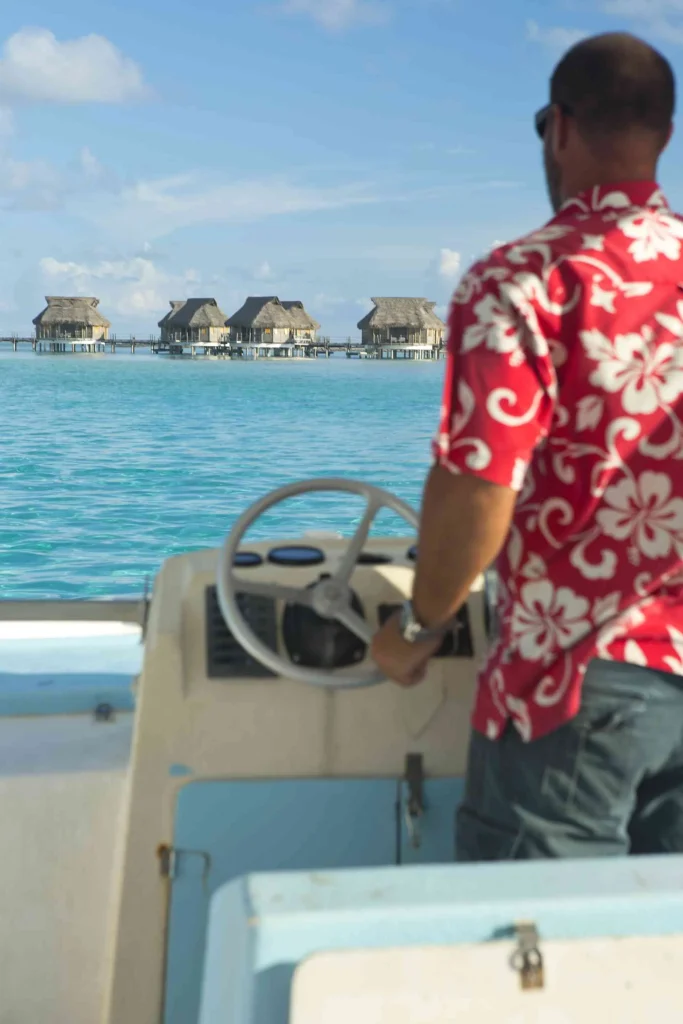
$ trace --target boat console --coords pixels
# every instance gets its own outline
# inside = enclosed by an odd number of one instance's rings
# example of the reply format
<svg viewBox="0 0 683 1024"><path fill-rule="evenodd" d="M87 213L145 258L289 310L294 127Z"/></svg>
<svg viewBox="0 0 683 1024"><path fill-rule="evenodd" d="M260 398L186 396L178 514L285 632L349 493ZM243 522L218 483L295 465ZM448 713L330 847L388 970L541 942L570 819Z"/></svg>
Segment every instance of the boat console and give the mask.
<svg viewBox="0 0 683 1024"><path fill-rule="evenodd" d="M478 587L461 617L462 627L448 641L422 686L407 692L380 680L368 656L368 643L379 623L409 595L414 567L414 537L370 538L371 514L362 517L356 539L317 536L242 544L242 537L253 520L274 503L272 495L237 523L222 552L197 552L167 561L156 582L145 640L145 660L139 688L111 1010L111 1021L151 1020L159 1011L159 993L165 990L164 1023L183 1024L198 1019L210 897L223 885L253 870L321 870L453 861L454 818L464 766L477 656L485 651L483 592ZM361 485L372 516L389 497ZM135 949L136 971L125 969ZM347 480L326 485L350 490ZM300 493L286 489L276 499Z"/></svg>
<svg viewBox="0 0 683 1024"><path fill-rule="evenodd" d="M476 671L487 645L483 581L479 581L422 685L405 691L380 679L367 653L372 634L412 590L416 514L391 494L352 481L332 480L293 485L265 497L239 519L221 551L194 551L166 561L138 622L101 629L75 675L60 671L46 624L34 628L33 657L50 665L22 662L12 683L0 674L0 734L14 738L16 763L4 754L0 763L0 810L4 819L2 905L7 908L0 943L1 1012L20 1024L334 1024L351 1019L363 1024L504 1020L500 1007L513 1006L519 1021L541 1021L528 997L558 999L615 957L613 937L635 941L622 963L653 962L651 981L664 1010L673 963L683 965L683 940L660 938L681 933L683 867L677 857L643 864L453 866L455 811L462 789ZM328 489L362 497L366 507L352 540L328 533L250 542L246 535L255 520L281 500ZM374 537L369 529L385 504L407 521L404 537ZM9 640L19 627L15 607L3 625ZM584 998L580 1015L546 1019L591 1022ZM580 938L593 941L578 951L566 943ZM669 1019L618 1015L619 1021Z"/></svg>

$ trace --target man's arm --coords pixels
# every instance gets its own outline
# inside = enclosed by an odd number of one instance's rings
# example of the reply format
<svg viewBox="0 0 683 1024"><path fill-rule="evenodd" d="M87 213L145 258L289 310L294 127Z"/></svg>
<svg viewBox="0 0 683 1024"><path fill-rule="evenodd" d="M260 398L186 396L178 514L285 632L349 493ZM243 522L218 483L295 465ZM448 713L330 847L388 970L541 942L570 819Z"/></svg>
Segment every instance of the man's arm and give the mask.
<svg viewBox="0 0 683 1024"><path fill-rule="evenodd" d="M419 546L413 594L413 610L418 621L427 628L437 627L449 622L464 603L476 578L493 563L502 548L512 520L517 494L514 490L469 474L455 474L437 464L429 473L423 496L419 537Z"/></svg>
<svg viewBox="0 0 683 1024"><path fill-rule="evenodd" d="M517 495L514 490L470 475L459 475L437 465L429 473L424 493L418 542L419 546L413 594L413 610L420 624L428 628L446 625L466 601L472 583L496 558L505 540L511 520ZM420 682L425 674L429 660L441 646L441 638L408 644L401 635L398 616L393 616L378 633L373 641L372 657L384 673L400 685L410 687Z"/></svg>
<svg viewBox="0 0 683 1024"><path fill-rule="evenodd" d="M476 577L492 563L503 546L511 522L517 493L522 489L526 471L538 442L548 434L556 393L556 378L546 337L556 337L557 324L545 322L542 330L538 316L515 282L518 267L497 266L495 256L468 273L453 299L449 319L449 344L440 425L433 449L436 465L429 474L423 500L413 598L413 617L427 629L445 625L463 604ZM373 659L388 677L405 686L415 685L425 674L428 660L440 647L439 635L408 643L398 617L389 620L376 635L372 648Z"/></svg>

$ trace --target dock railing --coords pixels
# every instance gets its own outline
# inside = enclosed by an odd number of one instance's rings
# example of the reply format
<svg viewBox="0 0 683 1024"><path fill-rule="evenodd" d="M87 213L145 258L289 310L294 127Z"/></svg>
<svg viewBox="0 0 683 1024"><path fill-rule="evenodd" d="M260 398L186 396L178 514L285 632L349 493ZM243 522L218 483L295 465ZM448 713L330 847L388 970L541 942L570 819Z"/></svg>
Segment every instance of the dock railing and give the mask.
<svg viewBox="0 0 683 1024"><path fill-rule="evenodd" d="M366 344L355 342L349 337L339 340L323 336L311 340L293 339L277 344L260 341L176 342L162 341L159 337L139 338L120 338L115 335L105 339L71 338L39 339L21 336L0 336L0 350L9 345L15 353L29 348L35 353L58 354L103 354L126 350L132 354L141 349L153 355L188 356L203 358L213 356L235 359L248 359L272 356L308 359L340 355L349 358L431 360L444 358L445 346L430 344L384 343Z"/></svg>

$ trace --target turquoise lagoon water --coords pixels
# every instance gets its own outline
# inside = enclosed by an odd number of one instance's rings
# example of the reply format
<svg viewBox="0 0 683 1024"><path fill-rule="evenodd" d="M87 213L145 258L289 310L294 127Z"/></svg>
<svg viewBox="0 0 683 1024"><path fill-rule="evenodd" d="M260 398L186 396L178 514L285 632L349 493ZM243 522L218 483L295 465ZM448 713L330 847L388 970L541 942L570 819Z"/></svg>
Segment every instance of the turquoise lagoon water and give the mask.
<svg viewBox="0 0 683 1024"><path fill-rule="evenodd" d="M429 443L437 422L444 364L382 362L339 359L293 362L180 361L146 356L54 357L7 353L0 358L0 598L74 598L138 595L166 557L191 549L219 545L239 513L269 490L290 481L320 475L340 475L374 482L417 506L429 460ZM266 516L253 536L297 536L304 529L332 529L350 533L362 510L356 499L340 496L298 498ZM408 533L401 520L389 513L379 516L375 533Z"/></svg>

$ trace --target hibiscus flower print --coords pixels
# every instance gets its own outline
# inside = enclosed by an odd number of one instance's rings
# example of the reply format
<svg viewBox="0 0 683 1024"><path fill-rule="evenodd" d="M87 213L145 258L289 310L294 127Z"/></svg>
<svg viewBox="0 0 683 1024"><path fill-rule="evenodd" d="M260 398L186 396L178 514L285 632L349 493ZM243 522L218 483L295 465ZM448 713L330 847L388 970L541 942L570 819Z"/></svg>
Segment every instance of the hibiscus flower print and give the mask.
<svg viewBox="0 0 683 1024"><path fill-rule="evenodd" d="M512 473L510 485L511 489L519 492L523 489L528 467L528 463L526 459L522 458L517 458L515 461Z"/></svg>
<svg viewBox="0 0 683 1024"><path fill-rule="evenodd" d="M668 330L676 337L683 338L683 301L677 303L677 316L663 313L655 313L655 319Z"/></svg>
<svg viewBox="0 0 683 1024"><path fill-rule="evenodd" d="M671 672L677 675L683 676L683 632L672 626L667 626L668 633L675 653L675 657L669 656L663 658L663 660Z"/></svg>
<svg viewBox="0 0 683 1024"><path fill-rule="evenodd" d="M652 559L669 556L674 545L683 551L683 498L671 497L672 487L670 476L646 470L637 480L627 478L606 489L603 498L605 506L597 511L596 519L603 533L619 541L631 540L637 551Z"/></svg>
<svg viewBox="0 0 683 1024"><path fill-rule="evenodd" d="M466 328L462 335L461 352L468 352L484 343L490 350L502 353L512 353L519 347L520 341L519 327L512 318L509 310L505 308L500 298L493 295L487 295L473 307L478 322Z"/></svg>
<svg viewBox="0 0 683 1024"><path fill-rule="evenodd" d="M452 303L458 305L463 305L468 304L476 293L482 291L482 282L478 275L472 270L465 274L462 278L452 298Z"/></svg>
<svg viewBox="0 0 683 1024"><path fill-rule="evenodd" d="M526 582L521 588L512 610L511 629L517 648L524 659L531 661L544 661L549 658L559 649L569 649L590 631L591 625L588 617L590 608L589 602L567 587L560 587L556 590L548 579Z"/></svg>
<svg viewBox="0 0 683 1024"><path fill-rule="evenodd" d="M640 263L655 260L661 256L673 261L678 260L681 254L681 239L683 239L683 221L661 209L649 208L638 208L619 219L618 227L626 237L633 240L628 249L635 263Z"/></svg>
<svg viewBox="0 0 683 1024"><path fill-rule="evenodd" d="M589 378L591 384L609 393L621 392L623 410L630 415L646 415L654 413L659 407L672 405L683 392L683 347L669 342L658 344L652 328L645 326L641 332L616 336L613 341L597 330L583 331L580 335L583 346L590 359L597 361L598 365Z"/></svg>

